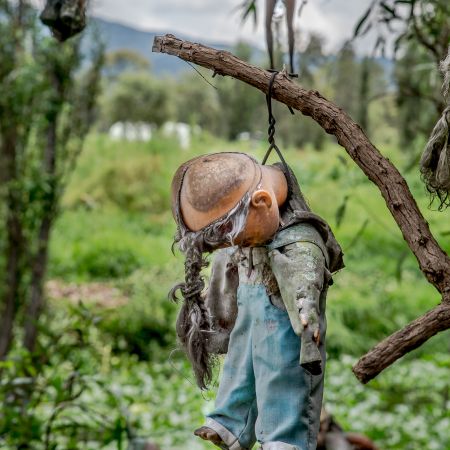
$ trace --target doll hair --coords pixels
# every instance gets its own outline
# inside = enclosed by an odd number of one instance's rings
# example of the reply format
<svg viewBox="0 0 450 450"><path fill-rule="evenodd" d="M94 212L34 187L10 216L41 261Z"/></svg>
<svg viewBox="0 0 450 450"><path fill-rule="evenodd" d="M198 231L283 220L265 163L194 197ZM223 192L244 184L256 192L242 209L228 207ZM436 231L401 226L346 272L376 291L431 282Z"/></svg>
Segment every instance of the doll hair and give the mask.
<svg viewBox="0 0 450 450"><path fill-rule="evenodd" d="M202 389L206 389L212 378L213 357L208 350L208 334L213 332L207 310L202 295L205 285L201 270L209 265L204 253L209 253L216 249L225 245L234 245L234 241L245 226L250 205L251 193L247 192L233 209L226 214L200 230L195 232L188 229L182 219L179 201L175 206L175 214L177 225L177 230L174 240L173 246L177 244L179 248L185 255L185 281L177 284L169 291L169 296L172 300L177 301L176 291L180 290L184 301L178 317L176 327L178 337L192 365L198 386Z"/></svg>
<svg viewBox="0 0 450 450"><path fill-rule="evenodd" d="M450 206L450 46L446 58L440 64L440 70L444 79L442 90L447 106L435 126L427 143L420 161L420 169L423 181L430 195L430 206L437 197L439 202L438 209L440 211Z"/></svg>

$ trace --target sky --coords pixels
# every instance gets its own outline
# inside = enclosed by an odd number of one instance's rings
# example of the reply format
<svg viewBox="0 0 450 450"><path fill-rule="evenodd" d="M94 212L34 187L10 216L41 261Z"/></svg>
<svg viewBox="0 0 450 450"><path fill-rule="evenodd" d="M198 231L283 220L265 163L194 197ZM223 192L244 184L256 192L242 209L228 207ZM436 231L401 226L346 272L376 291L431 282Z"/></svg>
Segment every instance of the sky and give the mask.
<svg viewBox="0 0 450 450"><path fill-rule="evenodd" d="M260 13L256 30L253 24L253 20L248 20L246 24L241 23L240 16L236 9L244 0L92 0L93 15L144 30L175 34L179 33L197 39L200 43L202 39L212 42L232 44L240 40L244 40L262 48L265 46L263 24L263 0L258 0ZM326 49L331 52L337 50L347 38L351 37L355 24L370 4L372 0L308 0L302 12L301 16L297 18L296 25L304 37L312 31L321 33L326 39ZM371 42L363 41L358 44L361 50L368 46Z"/></svg>

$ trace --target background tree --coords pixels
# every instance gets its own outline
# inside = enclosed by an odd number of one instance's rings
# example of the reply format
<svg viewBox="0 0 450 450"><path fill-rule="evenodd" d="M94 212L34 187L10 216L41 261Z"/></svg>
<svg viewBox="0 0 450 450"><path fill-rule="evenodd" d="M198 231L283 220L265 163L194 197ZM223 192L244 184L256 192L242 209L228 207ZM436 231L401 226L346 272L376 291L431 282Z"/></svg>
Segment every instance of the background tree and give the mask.
<svg viewBox="0 0 450 450"><path fill-rule="evenodd" d="M0 83L3 93L0 105L0 148L3 164L1 168L2 192L6 199L5 221L2 225L7 243L1 258L5 268L1 293L0 358L4 358L11 349L15 330L21 329L24 347L32 352L36 349L38 324L41 312L44 305L43 284L47 265L48 243L52 227L59 208L59 200L93 118L96 97L98 92L103 55L101 45L94 49L90 68L78 75L77 71L81 66L80 43L79 38L62 45L43 35L37 20L35 11L25 0L16 4L4 0L0 2L0 56L1 64Z"/></svg>
<svg viewBox="0 0 450 450"><path fill-rule="evenodd" d="M227 124L226 135L229 139L233 140L237 138L240 133L255 131L255 124L261 102L261 95L254 90L248 87L231 79L222 79L217 82L217 88L218 100L223 112L222 117L225 124ZM246 43L238 43L234 50L239 57L246 61L250 61L252 56L252 50Z"/></svg>
<svg viewBox="0 0 450 450"><path fill-rule="evenodd" d="M216 135L225 136L228 132L230 128L225 117L232 117L228 112L224 112L224 105L220 105L219 92L211 86L206 84L204 80L196 74L190 74L177 81L173 87L171 99L173 114L176 121L199 126L204 130ZM230 87L227 83L226 87L221 85L220 89L225 89Z"/></svg>
<svg viewBox="0 0 450 450"><path fill-rule="evenodd" d="M358 105L358 98L359 90L357 85L359 66L356 60L356 56L352 45L350 42L346 42L339 51L332 75L332 85L334 89L334 101L352 116L356 116Z"/></svg>
<svg viewBox="0 0 450 450"><path fill-rule="evenodd" d="M400 110L400 125L402 140L405 148L410 148L415 136L428 133L445 106L440 90L441 80L437 75L440 62L446 57L450 39L450 4L445 0L375 0L369 7L357 23L354 33L355 37L363 36L372 30L376 29L377 37L375 47L383 56L388 48L396 59L395 77L399 87L397 94L397 100Z"/></svg>
<svg viewBox="0 0 450 450"><path fill-rule="evenodd" d="M306 87L313 87L314 83L314 71L320 68L325 63L327 58L324 53L325 38L321 35L316 33L311 33L308 37L307 43L303 50L298 53L299 63L299 78Z"/></svg>
<svg viewBox="0 0 450 450"><path fill-rule="evenodd" d="M138 53L128 49L120 49L107 53L105 56L105 60L103 72L107 79L112 80L116 79L121 74L126 71L150 71L150 64L148 60Z"/></svg>
<svg viewBox="0 0 450 450"><path fill-rule="evenodd" d="M109 125L118 122L140 122L153 123L157 126L161 125L169 118L169 96L161 81L156 79L149 73L141 71L142 72L125 72L120 75L112 86L111 91L104 100L105 117Z"/></svg>

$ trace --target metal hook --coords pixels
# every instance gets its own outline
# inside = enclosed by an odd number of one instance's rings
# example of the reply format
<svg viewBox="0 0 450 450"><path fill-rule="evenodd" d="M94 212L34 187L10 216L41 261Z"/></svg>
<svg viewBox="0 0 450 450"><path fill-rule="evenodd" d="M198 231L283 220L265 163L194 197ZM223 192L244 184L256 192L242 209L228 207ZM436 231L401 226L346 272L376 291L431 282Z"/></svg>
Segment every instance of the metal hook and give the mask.
<svg viewBox="0 0 450 450"><path fill-rule="evenodd" d="M276 120L273 114L272 107L272 103L273 87L276 76L280 73L277 71L269 71L273 73L272 74L269 84L268 92L266 95L266 100L268 112L268 119L269 123L268 132L268 137L269 147L262 161L262 165L265 165L272 151L275 150L281 162L282 162L287 179L288 183L288 189L291 190L291 172L284 158L280 149L276 144L275 139L275 128ZM294 112L291 107L288 107L291 113L294 114Z"/></svg>
<svg viewBox="0 0 450 450"><path fill-rule="evenodd" d="M280 73L277 71L272 71L272 75L269 84L268 92L266 95L266 100L268 112L268 119L269 123L268 132L268 137L269 147L263 159L262 164L266 164L272 150L274 149L278 155L281 161L287 170L287 165L282 154L275 141L275 134L276 130L275 128L276 120L273 114L272 105L273 86L276 76ZM294 113L292 108L288 107L293 115Z"/></svg>

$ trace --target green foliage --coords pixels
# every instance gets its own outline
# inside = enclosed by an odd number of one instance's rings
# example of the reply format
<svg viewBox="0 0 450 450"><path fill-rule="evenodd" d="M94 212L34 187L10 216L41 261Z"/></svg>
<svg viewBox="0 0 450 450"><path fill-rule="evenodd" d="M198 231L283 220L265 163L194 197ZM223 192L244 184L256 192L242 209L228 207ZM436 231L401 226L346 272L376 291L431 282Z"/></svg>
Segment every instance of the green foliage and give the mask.
<svg viewBox="0 0 450 450"><path fill-rule="evenodd" d="M66 182L81 148L82 142L91 124L103 58L102 46L99 42L92 51L92 58L85 71L81 69L80 39L76 38L61 44L44 32L37 19L36 11L26 2L7 2L0 2L0 39L4 45L0 49L1 70L0 83L2 94L0 101L0 152L1 158L0 177L4 185L1 193L6 204L0 223L6 243L0 256L1 263L7 269L2 274L4 287L0 293L2 307L1 336L1 357L5 356L11 348L15 328L24 330L24 342L28 349L35 346L36 326L43 303L42 286L46 268L48 241L53 222L58 212L59 202ZM6 310L13 311L11 315L5 314Z"/></svg>
<svg viewBox="0 0 450 450"><path fill-rule="evenodd" d="M174 107L174 117L177 121L199 126L204 130L208 131L216 135L223 135L226 131L227 126L222 113L224 108L220 101L220 96L214 88L206 84L205 80L196 73L187 75L181 78L174 88L174 95L171 100ZM222 83L218 82L219 89L222 89Z"/></svg>
<svg viewBox="0 0 450 450"><path fill-rule="evenodd" d="M236 80L229 78L222 78L216 82L218 89L218 99L222 112L222 119L226 126L225 135L227 139L235 140L241 132L253 132L262 126L258 123L260 116L260 107L264 105L264 97L260 92L249 86ZM245 43L239 43L234 49L235 55L245 61L249 61L251 57L251 49Z"/></svg>
<svg viewBox="0 0 450 450"><path fill-rule="evenodd" d="M95 202L82 201L102 188L101 182L92 185L90 180L98 180L105 167L117 169L115 182L124 188L131 182L127 170L120 172L119 167L164 156L164 164L152 165L152 175L161 181L151 189L166 202L169 198L170 177L181 162L199 154L230 149L230 143L202 135L195 139L193 148L183 152L177 149L170 140L159 138L149 143L113 142L103 136L91 135L63 200L64 210L56 225L51 248L51 276L70 281L86 282L97 279L96 266L104 268L102 255L106 246L111 250L109 260L120 260L120 251L128 250L137 262L134 270L117 267L118 275L113 277L103 274L128 300L126 304L97 312L102 319L96 326L96 346L102 354L90 368L100 374L104 383L122 396L122 402L129 410L129 419L139 435L148 436L165 448L205 448L191 436L192 430L202 423L202 415L212 409L212 402L205 402L192 383L190 368L177 351L174 324L177 306L167 300L167 290L182 277L182 258L174 258L170 251L174 227L167 202L165 210L128 207L126 203L113 202L101 194ZM407 427L418 409L422 423L419 438L423 449L424 431L429 428L434 448L446 448L446 436L440 431L447 418L440 414L446 382L442 375L448 363L442 350L446 345L448 333L437 336L406 360L398 363L366 387L359 385L351 372L350 363L378 341L435 305L439 300L432 287L426 283L377 191L339 147L327 143L325 151L319 153L308 147L302 150L286 149L286 158L293 167L312 208L329 221L344 249L347 268L335 276L335 285L329 290L327 345L328 351L326 405L347 430L362 432L372 437L380 448L416 449L414 432ZM450 249L448 227L437 213L426 211L427 219L446 249ZM421 207L428 204L417 174L410 173L408 182ZM265 144L233 143L232 150L245 151L260 159L265 151ZM398 167L405 167L409 161L407 155L384 144L388 156ZM129 205L145 204L150 191L136 189L130 194ZM92 395L92 401L102 408L106 397L101 393ZM427 383L438 386L435 392L424 400ZM91 448L102 448L100 439ZM346 207L337 212L347 196Z"/></svg>
<svg viewBox="0 0 450 450"><path fill-rule="evenodd" d="M97 329L95 325L96 319L88 310L81 306L64 311L54 311L42 332L39 352L38 367L32 356L24 350L17 351L0 364L2 369L2 383L0 387L0 397L4 413L0 419L0 445L4 448L30 448L37 449L76 448L97 443L103 446L113 442L117 443L116 448L122 448L126 430L126 420L120 407L120 397L97 375L102 359L102 350L99 346ZM93 367L95 360L97 367Z"/></svg>
<svg viewBox="0 0 450 450"><path fill-rule="evenodd" d="M189 448L200 449L205 447L195 444L190 428L191 424L201 425L201 405L203 400L189 379L190 373L187 363L179 359L178 354L170 355L168 349L161 349L157 355L162 362L170 359L170 363L155 362L151 364L139 362L136 357L126 355L114 356L111 350L110 334L100 332L101 318L84 306L59 305L54 303L42 328L39 367L38 372L29 352L17 351L8 359L0 363L2 371L2 382L0 386L0 398L3 413L0 417L0 449L31 448L36 450L89 448L93 449L118 450L127 448L127 442L140 436L165 448L180 450L190 441Z"/></svg>
<svg viewBox="0 0 450 450"><path fill-rule="evenodd" d="M84 197L71 200L80 204L102 205L111 204L124 210L154 213L158 214L166 210L169 204L169 200L166 195L161 195L161 187L163 180L160 174L160 168L164 161L160 155L147 155L137 158L126 160L118 167L114 162L107 163L89 178L82 181L81 189L88 194Z"/></svg>
<svg viewBox="0 0 450 450"><path fill-rule="evenodd" d="M116 122L142 122L153 123L158 126L165 122L169 116L169 94L162 81L154 78L147 71L125 72L120 74L103 101L103 106L104 110L103 115L105 124L110 125Z"/></svg>
<svg viewBox="0 0 450 450"><path fill-rule="evenodd" d="M354 116L357 109L357 104L358 100L357 95L358 91L355 87L355 75L358 70L358 65L356 61L356 56L353 48L350 43L345 43L338 53L336 63L331 70L333 70L332 81L334 89L334 101L351 116Z"/></svg>
<svg viewBox="0 0 450 450"><path fill-rule="evenodd" d="M322 65L326 60L323 47L325 43L325 38L317 33L312 33L308 36L308 40L306 45L299 55L300 62L299 63L299 77L302 81L302 85L311 89L314 85L314 71Z"/></svg>
<svg viewBox="0 0 450 450"><path fill-rule="evenodd" d="M448 371L450 367L450 359L447 353L437 353L419 360L404 360L397 363L380 377L365 386L360 384L351 374L351 367L357 360L346 355L337 360L333 360L328 364L325 395L325 405L329 412L333 414L342 426L346 429L366 434L376 442L380 448L396 450L414 450L421 449L440 450L448 447L449 439L450 414L448 406L448 396L449 392Z"/></svg>
<svg viewBox="0 0 450 450"><path fill-rule="evenodd" d="M450 11L449 3L445 0L376 0L371 3L368 9L359 20L354 32L355 37L363 36L375 28L378 37L374 51L379 50L384 55L386 48L392 46L392 52L396 60L395 78L398 85L397 98L400 114L399 129L403 145L411 146L418 135L429 135L437 118L446 106L440 94L441 81L438 75L438 68L440 61L446 57L450 40L450 24L448 18Z"/></svg>
<svg viewBox="0 0 450 450"><path fill-rule="evenodd" d="M150 62L140 54L134 51L127 49L119 49L105 54L105 62L104 73L107 78L114 79L120 74L125 71L145 71L150 69Z"/></svg>
<svg viewBox="0 0 450 450"><path fill-rule="evenodd" d="M120 286L129 298L129 302L124 306L112 312L101 327L110 334L113 350L135 354L142 359L154 361L160 360L159 354L162 352L162 348L173 345L173 330L178 307L168 300L167 293L174 284L174 280L182 276L181 270L177 270L177 275L170 265L134 272L130 277L122 282Z"/></svg>
<svg viewBox="0 0 450 450"><path fill-rule="evenodd" d="M401 58L396 62L395 73L396 80L398 84L398 92L397 101L399 108L399 117L402 145L409 146L413 144L418 134L427 135L431 132L437 120L441 101L439 91L440 93L441 82L440 78L435 70L435 66L433 60L428 53L416 45L410 44L406 46L405 51Z"/></svg>
<svg viewBox="0 0 450 450"><path fill-rule="evenodd" d="M448 17L450 10L448 2L444 0L374 0L358 21L354 30L354 37L365 36L373 27L377 29L378 38L376 42L375 50L380 49L383 55L387 47L392 41L394 53L398 52L405 44L412 43L427 50L435 57L437 62L444 58L447 52L448 42L450 35L450 30L448 22ZM387 34L390 34L392 39L387 39Z"/></svg>
<svg viewBox="0 0 450 450"><path fill-rule="evenodd" d="M57 225L50 250L51 257L49 270L51 276L74 280L87 280L125 277L144 265L159 264L170 257L170 249L168 244L174 231L172 226L161 236L162 229L156 224L149 224L147 218L132 215L112 209L103 209L99 211L92 211L81 209L64 213Z"/></svg>

